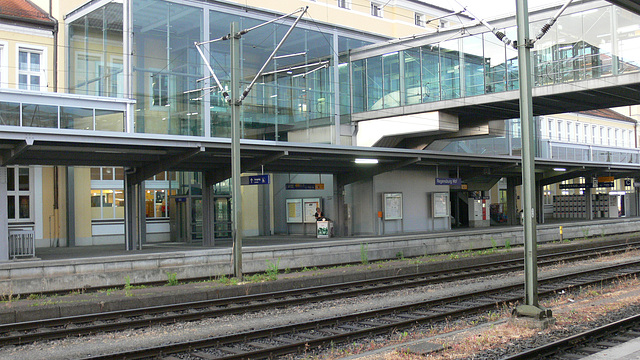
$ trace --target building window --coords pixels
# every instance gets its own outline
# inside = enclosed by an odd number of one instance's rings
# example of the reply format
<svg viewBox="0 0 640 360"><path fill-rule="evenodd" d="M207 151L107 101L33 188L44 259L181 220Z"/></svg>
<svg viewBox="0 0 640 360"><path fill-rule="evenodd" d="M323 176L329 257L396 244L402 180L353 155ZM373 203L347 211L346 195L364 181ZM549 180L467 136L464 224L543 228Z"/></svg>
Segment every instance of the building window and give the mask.
<svg viewBox="0 0 640 360"><path fill-rule="evenodd" d="M415 13L415 24L416 26L425 27L425 14Z"/></svg>
<svg viewBox="0 0 640 360"><path fill-rule="evenodd" d="M612 128L608 128L608 145L613 146L615 144L615 140L614 133Z"/></svg>
<svg viewBox="0 0 640 360"><path fill-rule="evenodd" d="M549 140L553 140L553 124L554 126L553 120L548 120L548 138Z"/></svg>
<svg viewBox="0 0 640 360"><path fill-rule="evenodd" d="M346 9L350 9L350 0L338 0L338 7Z"/></svg>
<svg viewBox="0 0 640 360"><path fill-rule="evenodd" d="M8 86L7 82L8 80L7 69L7 50L6 52L7 47L5 43L0 43L0 87L6 87Z"/></svg>
<svg viewBox="0 0 640 360"><path fill-rule="evenodd" d="M30 170L26 167L7 167L7 185L8 215L8 219L10 222L21 221L27 221L31 219L31 209L30 202L31 198L30 187Z"/></svg>
<svg viewBox="0 0 640 360"><path fill-rule="evenodd" d="M19 89L40 91L43 85L41 81L42 64L42 52L28 49L20 49L19 54L18 79Z"/></svg>
<svg viewBox="0 0 640 360"><path fill-rule="evenodd" d="M586 143L588 142L589 134L588 135L589 127L587 124L585 124L583 130L583 142Z"/></svg>
<svg viewBox="0 0 640 360"><path fill-rule="evenodd" d="M571 122L567 122L567 141L570 142L572 141L574 134L573 136L572 129L573 127Z"/></svg>
<svg viewBox="0 0 640 360"><path fill-rule="evenodd" d="M605 137L606 137L605 130L604 126L601 126L600 129L600 144L602 145L606 144Z"/></svg>
<svg viewBox="0 0 640 360"><path fill-rule="evenodd" d="M563 131L562 130L563 122L560 120L558 120L557 124L558 134L557 132L558 140L558 141L562 141L562 135Z"/></svg>
<svg viewBox="0 0 640 360"><path fill-rule="evenodd" d="M169 80L169 76L166 74L158 74L160 73L151 75L152 105L155 106L168 106L169 104L168 88Z"/></svg>
<svg viewBox="0 0 640 360"><path fill-rule="evenodd" d="M592 143L593 145L597 144L597 127L598 126L594 125L592 127Z"/></svg>
<svg viewBox="0 0 640 360"><path fill-rule="evenodd" d="M441 19L439 22L439 27L442 28L446 28L450 26L450 22L446 20Z"/></svg>
<svg viewBox="0 0 640 360"><path fill-rule="evenodd" d="M375 3L372 2L371 5L371 15L373 16L382 18L383 16L383 9L382 5Z"/></svg>

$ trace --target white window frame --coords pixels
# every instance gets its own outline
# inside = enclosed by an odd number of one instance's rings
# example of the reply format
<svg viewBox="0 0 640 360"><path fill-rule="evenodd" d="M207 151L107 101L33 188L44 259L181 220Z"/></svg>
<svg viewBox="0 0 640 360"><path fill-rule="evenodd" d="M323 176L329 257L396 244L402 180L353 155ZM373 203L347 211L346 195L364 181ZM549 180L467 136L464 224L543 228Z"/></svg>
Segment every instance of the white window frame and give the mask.
<svg viewBox="0 0 640 360"><path fill-rule="evenodd" d="M0 87L5 88L9 87L8 86L8 43L4 41L0 41Z"/></svg>
<svg viewBox="0 0 640 360"><path fill-rule="evenodd" d="M168 74L166 74L159 72L154 72L149 75L149 88L150 104L151 108L158 110L159 109L168 109L171 103L170 100L170 83L171 79ZM166 103L162 103L158 104L155 103L155 95L153 85L154 87L154 76L166 77L167 81L166 96ZM160 94L160 99L162 99L162 94Z"/></svg>
<svg viewBox="0 0 640 360"><path fill-rule="evenodd" d="M14 206L15 216L12 218L8 218L9 223L14 223L33 222L34 214L34 208L33 204L34 200L34 176L32 167L18 166L13 166L14 172L14 184L15 188L12 190L7 189L7 197L12 196L14 197ZM19 190L19 177L20 169L28 169L28 174L29 190ZM29 203L29 214L28 218L20 218L20 196L27 196Z"/></svg>
<svg viewBox="0 0 640 360"><path fill-rule="evenodd" d="M346 9L350 10L351 8L351 0L338 0L337 3L337 5L339 8Z"/></svg>
<svg viewBox="0 0 640 360"><path fill-rule="evenodd" d="M370 5L371 15L375 17L382 18L384 17L384 13L382 4L375 2L371 2Z"/></svg>
<svg viewBox="0 0 640 360"><path fill-rule="evenodd" d="M40 70L38 71L38 75L40 78L40 82L39 91L47 91L47 69L48 61L47 48L45 47L34 46L30 44L16 44L17 50L15 55L16 63L16 86L19 90L20 86L20 75L25 73L24 70L20 70L20 53L23 51L31 53L36 53L40 54ZM35 75L35 73L27 69L26 74L29 76ZM28 81L28 89L26 90L31 90L30 81Z"/></svg>
<svg viewBox="0 0 640 360"><path fill-rule="evenodd" d="M558 141L562 141L562 133L563 133L562 129L563 125L563 121L562 120L558 120L557 123L557 127L558 133L557 131Z"/></svg>
<svg viewBox="0 0 640 360"><path fill-rule="evenodd" d="M589 126L588 124L584 124L583 128L584 134L583 141L584 143L588 143L589 135Z"/></svg>
<svg viewBox="0 0 640 360"><path fill-rule="evenodd" d="M422 27L426 27L426 25L425 14L424 14L416 12L414 14L414 22L416 26Z"/></svg>

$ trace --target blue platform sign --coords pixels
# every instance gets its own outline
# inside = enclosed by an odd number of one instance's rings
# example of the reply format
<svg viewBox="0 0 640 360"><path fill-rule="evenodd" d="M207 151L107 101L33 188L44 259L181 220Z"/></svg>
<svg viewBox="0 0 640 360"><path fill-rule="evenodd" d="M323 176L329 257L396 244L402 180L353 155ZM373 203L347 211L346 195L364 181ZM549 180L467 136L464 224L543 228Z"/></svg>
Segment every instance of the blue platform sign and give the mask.
<svg viewBox="0 0 640 360"><path fill-rule="evenodd" d="M268 173L264 175L245 176L241 178L241 184L244 185L258 185L269 184L270 182Z"/></svg>
<svg viewBox="0 0 640 360"><path fill-rule="evenodd" d="M462 185L462 179L460 178L436 178L435 181L435 185Z"/></svg>

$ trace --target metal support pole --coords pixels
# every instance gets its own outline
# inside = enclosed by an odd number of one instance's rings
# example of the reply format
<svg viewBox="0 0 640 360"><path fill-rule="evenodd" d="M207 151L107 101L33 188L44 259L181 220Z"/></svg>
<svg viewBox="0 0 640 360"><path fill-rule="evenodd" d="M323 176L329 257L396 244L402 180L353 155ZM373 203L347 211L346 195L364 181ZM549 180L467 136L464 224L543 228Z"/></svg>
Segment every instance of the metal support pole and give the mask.
<svg viewBox="0 0 640 360"><path fill-rule="evenodd" d="M525 274L525 305L519 306L516 310L516 315L534 318L540 320L551 317L551 312L541 309L538 302L537 253L536 228L535 189L534 138L534 123L532 107L531 60L530 50L533 46L529 33L528 5L526 0L516 0L517 41L519 72L520 112L522 131L522 202L524 217Z"/></svg>
<svg viewBox="0 0 640 360"><path fill-rule="evenodd" d="M235 277L241 279L242 277L242 213L241 209L242 203L240 179L240 107L241 103L240 98L240 37L237 22L232 22L230 32L231 36L230 40L231 68L231 86L230 90L231 94L232 142L232 190L233 228L232 232L233 240L233 272Z"/></svg>
<svg viewBox="0 0 640 360"><path fill-rule="evenodd" d="M8 175L7 166L0 166L0 262L7 261L9 260L8 219L8 199L7 195L8 189L7 190L8 181L7 177Z"/></svg>

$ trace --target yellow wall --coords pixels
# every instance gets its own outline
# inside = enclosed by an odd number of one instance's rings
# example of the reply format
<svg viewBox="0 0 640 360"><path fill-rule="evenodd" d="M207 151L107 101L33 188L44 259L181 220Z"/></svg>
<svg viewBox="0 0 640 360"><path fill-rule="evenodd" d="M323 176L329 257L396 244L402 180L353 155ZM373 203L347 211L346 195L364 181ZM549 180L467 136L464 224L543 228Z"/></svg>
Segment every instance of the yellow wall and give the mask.
<svg viewBox="0 0 640 360"><path fill-rule="evenodd" d="M90 209L91 199L91 191L90 168L86 167L74 167L74 173L75 177L74 181L75 201L75 233L77 241L84 238L91 238L92 234L91 223L91 212L86 209Z"/></svg>
<svg viewBox="0 0 640 360"><path fill-rule="evenodd" d="M27 28L23 31L10 31L6 30L0 31L0 40L7 43L7 47L5 50L7 61L7 84L9 88L18 89L18 52L20 47L30 48L43 51L43 56L41 59L41 65L46 66L47 72L41 75L41 85L46 83L47 87L47 91L52 91L53 81L53 36L42 36L31 34Z"/></svg>

